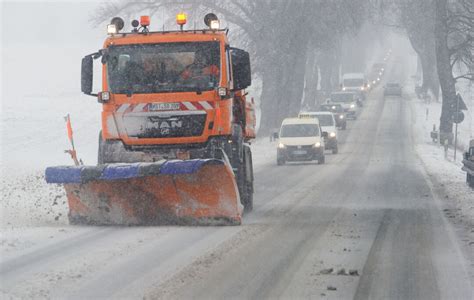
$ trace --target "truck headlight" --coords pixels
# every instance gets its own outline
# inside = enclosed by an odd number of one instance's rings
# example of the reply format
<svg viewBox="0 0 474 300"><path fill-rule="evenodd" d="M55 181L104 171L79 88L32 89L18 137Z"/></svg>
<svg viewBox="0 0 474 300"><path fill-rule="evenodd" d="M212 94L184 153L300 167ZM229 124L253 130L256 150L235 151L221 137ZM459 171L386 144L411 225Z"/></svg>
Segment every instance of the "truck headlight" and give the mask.
<svg viewBox="0 0 474 300"><path fill-rule="evenodd" d="M355 108L355 104L351 104L350 107L351 108Z"/></svg>
<svg viewBox="0 0 474 300"><path fill-rule="evenodd" d="M344 116L342 115L339 116L340 119L344 119Z"/></svg>
<svg viewBox="0 0 474 300"><path fill-rule="evenodd" d="M283 149L286 148L286 144L285 146L283 143L279 143L278 147L279 149Z"/></svg>
<svg viewBox="0 0 474 300"><path fill-rule="evenodd" d="M320 148L321 147L321 143L320 142L316 142L314 145L315 148Z"/></svg>
<svg viewBox="0 0 474 300"><path fill-rule="evenodd" d="M329 135L329 137L334 138L336 137L336 133L334 132L330 132Z"/></svg>

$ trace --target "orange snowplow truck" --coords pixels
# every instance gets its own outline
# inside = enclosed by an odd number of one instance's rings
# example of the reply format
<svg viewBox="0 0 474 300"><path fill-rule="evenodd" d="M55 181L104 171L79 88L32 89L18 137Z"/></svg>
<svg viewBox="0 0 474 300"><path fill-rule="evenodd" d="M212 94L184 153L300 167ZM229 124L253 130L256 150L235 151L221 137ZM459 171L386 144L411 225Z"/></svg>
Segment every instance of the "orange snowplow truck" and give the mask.
<svg viewBox="0 0 474 300"><path fill-rule="evenodd" d="M88 167L55 167L46 169L46 181L65 185L70 207L69 218L72 223L139 224L187 222L210 224L240 224L243 211L251 211L253 204L253 175L252 158L249 141L255 137L255 117L253 99L248 98L245 89L251 85L250 61L248 51L230 47L226 30L220 29L217 15L209 14L204 18L207 28L198 30L182 30L186 20L186 14L178 14L177 19L180 31L150 31L150 19L146 16L132 22L132 30L128 33L121 32L125 23L119 18L112 19L103 48L97 52L86 56L82 59L81 88L83 93L97 97L102 106L102 129L99 135L98 166ZM93 93L93 61L100 58L102 65L102 92Z"/></svg>

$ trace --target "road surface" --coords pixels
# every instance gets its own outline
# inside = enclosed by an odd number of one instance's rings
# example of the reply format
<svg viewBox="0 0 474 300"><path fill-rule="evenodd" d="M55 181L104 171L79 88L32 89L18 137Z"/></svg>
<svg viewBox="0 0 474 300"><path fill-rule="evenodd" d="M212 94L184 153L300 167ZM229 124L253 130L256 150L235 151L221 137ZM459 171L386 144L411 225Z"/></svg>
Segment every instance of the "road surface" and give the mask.
<svg viewBox="0 0 474 300"><path fill-rule="evenodd" d="M369 96L358 119L349 123L348 130L340 132L340 153L336 155L327 154L325 166L315 163L293 163L278 167L275 160L257 170L254 211L244 218L244 225L236 227L61 227L53 238L43 237L43 243L3 256L0 265L1 297L86 299L90 298L205 299L250 298L254 299L277 298L381 299L386 298L413 299L471 299L473 291L468 272L469 265L460 250L451 227L442 214L438 200L415 152L413 135L414 117L410 100L398 97L383 98L381 88L377 88ZM41 235L41 227L28 233Z"/></svg>

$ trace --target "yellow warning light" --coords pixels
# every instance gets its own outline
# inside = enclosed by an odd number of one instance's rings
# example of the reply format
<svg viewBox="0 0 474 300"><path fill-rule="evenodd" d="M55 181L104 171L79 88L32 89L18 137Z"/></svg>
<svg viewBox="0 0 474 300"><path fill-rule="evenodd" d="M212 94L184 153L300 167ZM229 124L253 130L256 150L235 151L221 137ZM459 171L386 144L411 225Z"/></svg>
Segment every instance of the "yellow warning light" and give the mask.
<svg viewBox="0 0 474 300"><path fill-rule="evenodd" d="M184 13L178 13L176 16L176 21L178 25L182 26L186 24L187 20L187 15Z"/></svg>

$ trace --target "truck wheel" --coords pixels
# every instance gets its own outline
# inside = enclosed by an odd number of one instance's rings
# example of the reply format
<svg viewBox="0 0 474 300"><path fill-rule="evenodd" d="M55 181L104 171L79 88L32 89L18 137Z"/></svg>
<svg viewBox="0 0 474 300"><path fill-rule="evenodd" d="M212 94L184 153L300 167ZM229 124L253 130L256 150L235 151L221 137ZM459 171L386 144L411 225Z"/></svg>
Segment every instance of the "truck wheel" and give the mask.
<svg viewBox="0 0 474 300"><path fill-rule="evenodd" d="M243 133L242 128L239 124L234 124L233 127L232 140L231 138L232 144L232 150L231 161L233 165L237 165L237 164L242 162L243 160L244 152L243 147Z"/></svg>
<svg viewBox="0 0 474 300"><path fill-rule="evenodd" d="M253 171L251 151L249 146L244 146L243 153L243 162L239 165L237 173L237 180L239 189L239 193L241 198L241 202L244 207L244 212L250 212L253 208Z"/></svg>
<svg viewBox="0 0 474 300"><path fill-rule="evenodd" d="M342 130L346 130L346 123L344 123L342 127Z"/></svg>
<svg viewBox="0 0 474 300"><path fill-rule="evenodd" d="M323 154L318 160L318 164L324 164L325 162L325 157Z"/></svg>
<svg viewBox="0 0 474 300"><path fill-rule="evenodd" d="M332 154L337 154L338 152L338 148L337 143L336 145L332 150Z"/></svg>
<svg viewBox="0 0 474 300"><path fill-rule="evenodd" d="M277 158L277 165L280 166L285 164L285 159L283 158Z"/></svg>

